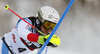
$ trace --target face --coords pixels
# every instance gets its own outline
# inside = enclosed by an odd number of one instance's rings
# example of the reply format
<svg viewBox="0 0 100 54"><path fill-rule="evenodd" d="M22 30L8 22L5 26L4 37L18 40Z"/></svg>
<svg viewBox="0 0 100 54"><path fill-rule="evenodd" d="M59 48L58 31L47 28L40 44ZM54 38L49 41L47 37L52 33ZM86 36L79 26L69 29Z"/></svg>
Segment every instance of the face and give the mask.
<svg viewBox="0 0 100 54"><path fill-rule="evenodd" d="M48 34L49 33L53 30L51 29L46 29L42 26L44 25L41 25L41 30L44 34Z"/></svg>

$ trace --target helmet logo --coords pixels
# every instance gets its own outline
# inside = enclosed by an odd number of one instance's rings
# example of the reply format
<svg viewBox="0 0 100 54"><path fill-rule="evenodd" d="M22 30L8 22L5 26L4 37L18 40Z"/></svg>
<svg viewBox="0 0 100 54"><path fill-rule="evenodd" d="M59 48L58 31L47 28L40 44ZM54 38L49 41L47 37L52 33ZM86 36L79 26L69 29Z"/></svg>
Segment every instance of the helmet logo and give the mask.
<svg viewBox="0 0 100 54"><path fill-rule="evenodd" d="M53 18L57 20L60 20L52 15L49 15L48 18L52 19Z"/></svg>
<svg viewBox="0 0 100 54"><path fill-rule="evenodd" d="M51 15L49 15L48 18L52 19L54 17Z"/></svg>

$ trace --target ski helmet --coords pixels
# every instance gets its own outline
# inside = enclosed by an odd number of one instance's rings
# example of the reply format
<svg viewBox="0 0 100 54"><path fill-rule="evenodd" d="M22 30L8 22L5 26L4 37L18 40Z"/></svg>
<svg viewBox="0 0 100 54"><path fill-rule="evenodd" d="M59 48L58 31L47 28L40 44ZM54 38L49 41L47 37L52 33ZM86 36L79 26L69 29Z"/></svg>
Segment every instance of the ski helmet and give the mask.
<svg viewBox="0 0 100 54"><path fill-rule="evenodd" d="M55 26L58 22L60 17L57 11L53 8L49 6L44 6L40 8L38 12L38 17L41 23L43 24L46 29L52 28L56 27Z"/></svg>

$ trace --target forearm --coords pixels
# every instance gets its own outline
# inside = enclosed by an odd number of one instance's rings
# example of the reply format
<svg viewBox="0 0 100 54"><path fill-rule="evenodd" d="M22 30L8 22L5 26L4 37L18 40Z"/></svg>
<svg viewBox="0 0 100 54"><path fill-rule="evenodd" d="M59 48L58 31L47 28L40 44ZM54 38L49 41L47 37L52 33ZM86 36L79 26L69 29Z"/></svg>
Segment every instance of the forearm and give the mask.
<svg viewBox="0 0 100 54"><path fill-rule="evenodd" d="M21 19L19 23L18 21L17 27L19 36L23 38L25 40L34 41L32 42L37 42L38 38L38 35L35 34L30 31L31 27L32 26L30 26L26 23L23 21ZM29 22L31 22L27 19L25 19ZM30 23L30 24L31 24L32 23Z"/></svg>

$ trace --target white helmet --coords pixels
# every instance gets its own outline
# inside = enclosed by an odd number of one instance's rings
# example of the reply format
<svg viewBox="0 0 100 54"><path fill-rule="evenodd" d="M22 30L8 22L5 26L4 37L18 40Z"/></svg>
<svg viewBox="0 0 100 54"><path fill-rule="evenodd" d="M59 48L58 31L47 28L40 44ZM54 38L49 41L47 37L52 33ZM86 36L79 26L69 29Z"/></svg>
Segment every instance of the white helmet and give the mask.
<svg viewBox="0 0 100 54"><path fill-rule="evenodd" d="M40 8L38 12L39 21L40 20L43 24L45 21L46 20L54 23L58 23L58 22L60 18L60 17L57 11L53 8L49 6L44 6Z"/></svg>

